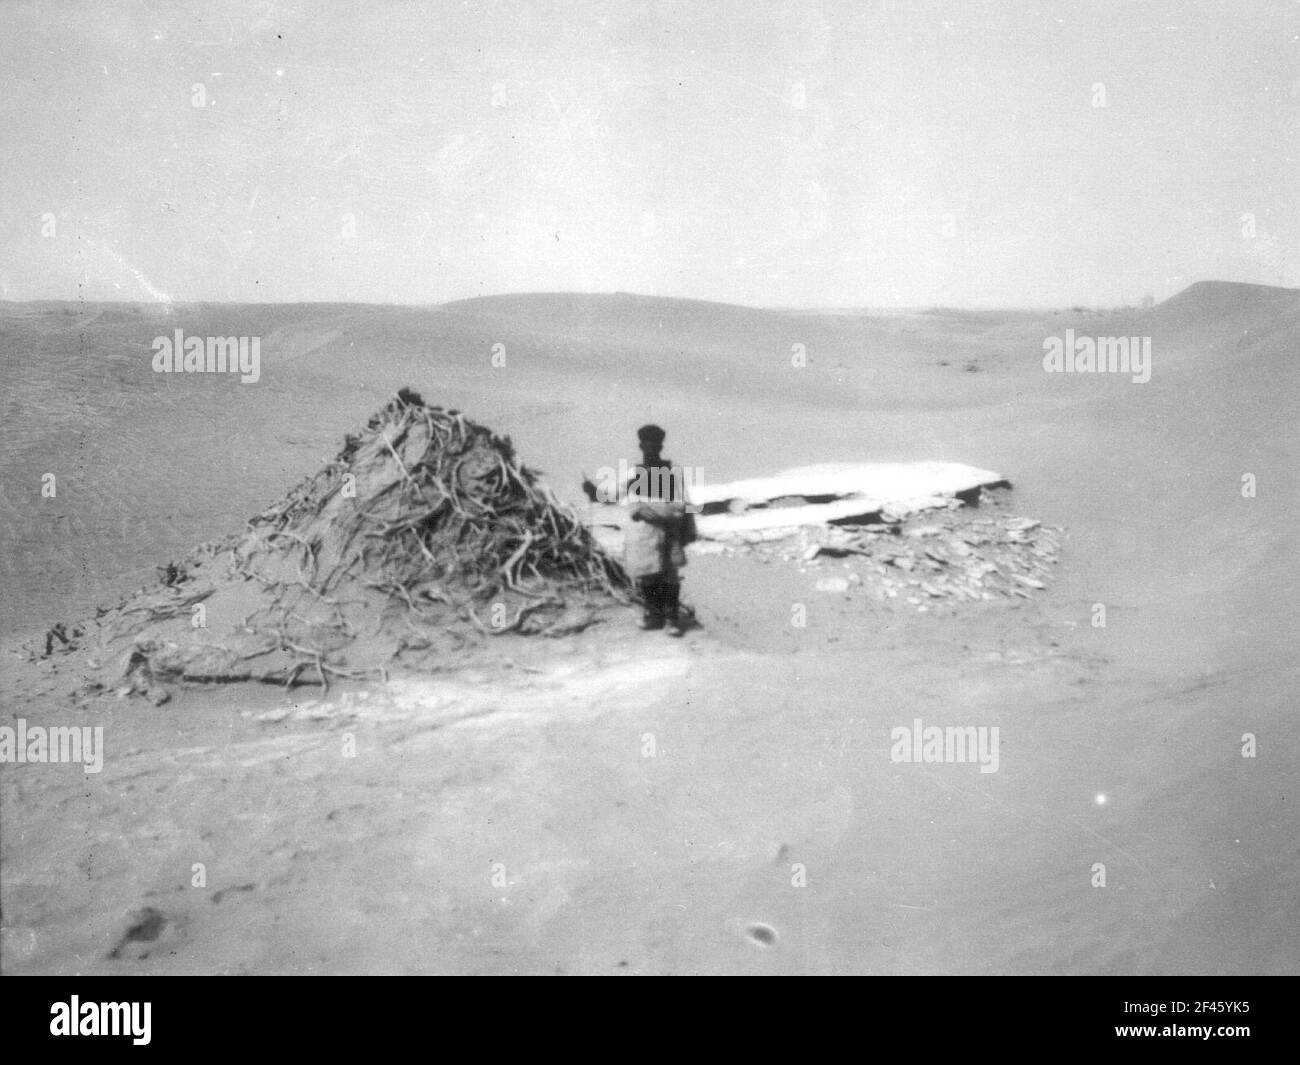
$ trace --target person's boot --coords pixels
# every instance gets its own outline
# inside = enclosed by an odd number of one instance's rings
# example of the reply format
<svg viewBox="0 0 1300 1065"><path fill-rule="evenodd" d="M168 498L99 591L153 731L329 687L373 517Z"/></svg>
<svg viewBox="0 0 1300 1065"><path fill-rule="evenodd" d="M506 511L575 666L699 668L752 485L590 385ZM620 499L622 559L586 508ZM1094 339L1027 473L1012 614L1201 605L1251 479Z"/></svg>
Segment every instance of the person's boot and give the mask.
<svg viewBox="0 0 1300 1065"><path fill-rule="evenodd" d="M680 605L679 601L680 585L675 583L665 587L664 602L664 611L667 621L667 631L669 636L680 637L684 632L680 619Z"/></svg>
<svg viewBox="0 0 1300 1065"><path fill-rule="evenodd" d="M664 628L664 607L662 590L657 582L645 581L640 588L643 605L643 614L640 624L642 630L658 630Z"/></svg>

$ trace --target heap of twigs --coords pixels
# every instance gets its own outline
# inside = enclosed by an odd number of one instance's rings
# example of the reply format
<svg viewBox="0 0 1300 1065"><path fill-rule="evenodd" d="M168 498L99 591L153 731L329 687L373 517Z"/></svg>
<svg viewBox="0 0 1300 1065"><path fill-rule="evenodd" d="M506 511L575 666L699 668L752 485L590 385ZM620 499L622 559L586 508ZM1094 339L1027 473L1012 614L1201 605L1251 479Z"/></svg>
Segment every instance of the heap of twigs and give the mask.
<svg viewBox="0 0 1300 1065"><path fill-rule="evenodd" d="M627 581L620 567L601 551L574 513L560 503L515 454L511 442L456 412L427 404L405 388L345 443L337 458L249 522L244 534L196 553L161 586L122 606L113 635L120 638L122 615L173 626L165 632L144 632L133 622L132 670L165 674L199 681L248 677L293 682L380 673L392 660L427 666L481 634L528 633L556 635L584 628L612 601L627 601ZM201 600L208 613L230 623L225 636L197 638L176 627ZM236 593L252 584L257 594Z"/></svg>
<svg viewBox="0 0 1300 1065"><path fill-rule="evenodd" d="M242 553L246 571L265 548L298 556L300 583L322 596L358 574L365 584L402 600L460 589L463 602L490 599L506 591L537 599L556 599L569 584L613 593L625 583L620 570L598 550L580 520L537 481L535 473L518 461L510 442L455 411L426 405L418 394L404 389L357 435L349 435L337 459L250 522Z"/></svg>

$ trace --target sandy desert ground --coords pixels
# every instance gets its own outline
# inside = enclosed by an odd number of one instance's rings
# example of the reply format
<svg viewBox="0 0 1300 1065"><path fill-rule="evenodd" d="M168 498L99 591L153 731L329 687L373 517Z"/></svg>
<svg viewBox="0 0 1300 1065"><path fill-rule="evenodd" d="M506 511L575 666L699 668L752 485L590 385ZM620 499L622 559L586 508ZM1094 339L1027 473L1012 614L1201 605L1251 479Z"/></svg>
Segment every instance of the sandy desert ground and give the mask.
<svg viewBox="0 0 1300 1065"><path fill-rule="evenodd" d="M0 765L0 965L6 973L1279 973L1300 971L1296 595L1300 291L1204 282L1149 310L803 314L625 295L489 297L436 307L14 304L0 306L2 572L0 687L5 719L105 727L104 771L87 776L78 765ZM633 615L559 640L508 639L438 673L328 691L250 686L177 691L171 701L72 698L78 671L60 656L26 662L24 642L156 578L155 567L242 523L335 453L342 438L404 384L501 432L572 502L583 472L633 455L635 426L650 420L668 428L667 455L723 481L819 462L945 459L999 471L1014 483L1010 506L1066 531L1055 579L1033 599L933 609L815 591L816 571L742 555L693 557L685 590L703 625L680 642L637 630ZM151 373L151 339L180 326L189 334L261 336L261 381ZM1043 339L1064 333L1152 336L1152 379L1044 373ZM925 723L1000 727L1000 770L891 762L890 728ZM790 625L792 603L808 604L807 628ZM58 475L57 498L40 496L45 472ZM1242 757L1243 733L1257 737L1257 757Z"/></svg>

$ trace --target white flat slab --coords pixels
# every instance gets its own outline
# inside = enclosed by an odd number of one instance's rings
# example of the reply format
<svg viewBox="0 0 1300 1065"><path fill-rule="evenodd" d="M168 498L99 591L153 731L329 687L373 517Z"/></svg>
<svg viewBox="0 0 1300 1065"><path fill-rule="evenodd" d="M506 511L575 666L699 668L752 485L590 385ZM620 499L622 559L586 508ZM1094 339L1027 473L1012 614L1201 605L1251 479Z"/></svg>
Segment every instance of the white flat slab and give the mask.
<svg viewBox="0 0 1300 1065"><path fill-rule="evenodd" d="M702 504L735 500L749 504L790 496L858 496L884 503L937 496L952 496L959 492L1005 480L999 473L958 463L933 461L910 463L824 464L793 469L772 476L717 484L690 485L690 502Z"/></svg>
<svg viewBox="0 0 1300 1065"><path fill-rule="evenodd" d="M697 517L697 531L701 537L708 539L735 533L781 528L827 524L861 516L865 520L877 518L887 505L892 513L901 516L923 509L944 506L950 497L933 496L889 503L858 497L819 504L758 509L735 514L701 515Z"/></svg>
<svg viewBox="0 0 1300 1065"><path fill-rule="evenodd" d="M1000 473L957 463L930 461L913 463L825 464L788 470L772 476L723 483L688 486L688 498L693 505L730 504L727 512L696 516L697 531L701 539L724 540L732 536L817 525L858 518L879 520L886 512L893 520L924 510L947 506L958 493L1006 482ZM631 511L627 506L591 506L584 520L601 545L612 554L620 550L623 528ZM817 502L788 506L768 507L772 501L792 497L834 497Z"/></svg>

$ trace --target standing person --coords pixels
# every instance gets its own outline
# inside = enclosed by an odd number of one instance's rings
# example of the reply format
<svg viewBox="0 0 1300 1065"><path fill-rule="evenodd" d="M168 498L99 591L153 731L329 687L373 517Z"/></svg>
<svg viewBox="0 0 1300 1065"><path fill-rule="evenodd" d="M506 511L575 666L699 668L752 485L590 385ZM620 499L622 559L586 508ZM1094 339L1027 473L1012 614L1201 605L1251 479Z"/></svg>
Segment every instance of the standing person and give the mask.
<svg viewBox="0 0 1300 1065"><path fill-rule="evenodd" d="M680 615L680 568L686 564L684 545L692 539L690 517L687 513L684 487L674 473L671 461L661 455L666 432L656 425L644 425L637 431L642 460L620 493L630 509L630 523L624 528L624 569L635 580L643 605L642 629L651 630L667 629L669 635L681 636L683 632ZM597 497L596 485L584 479L583 490L593 503Z"/></svg>

